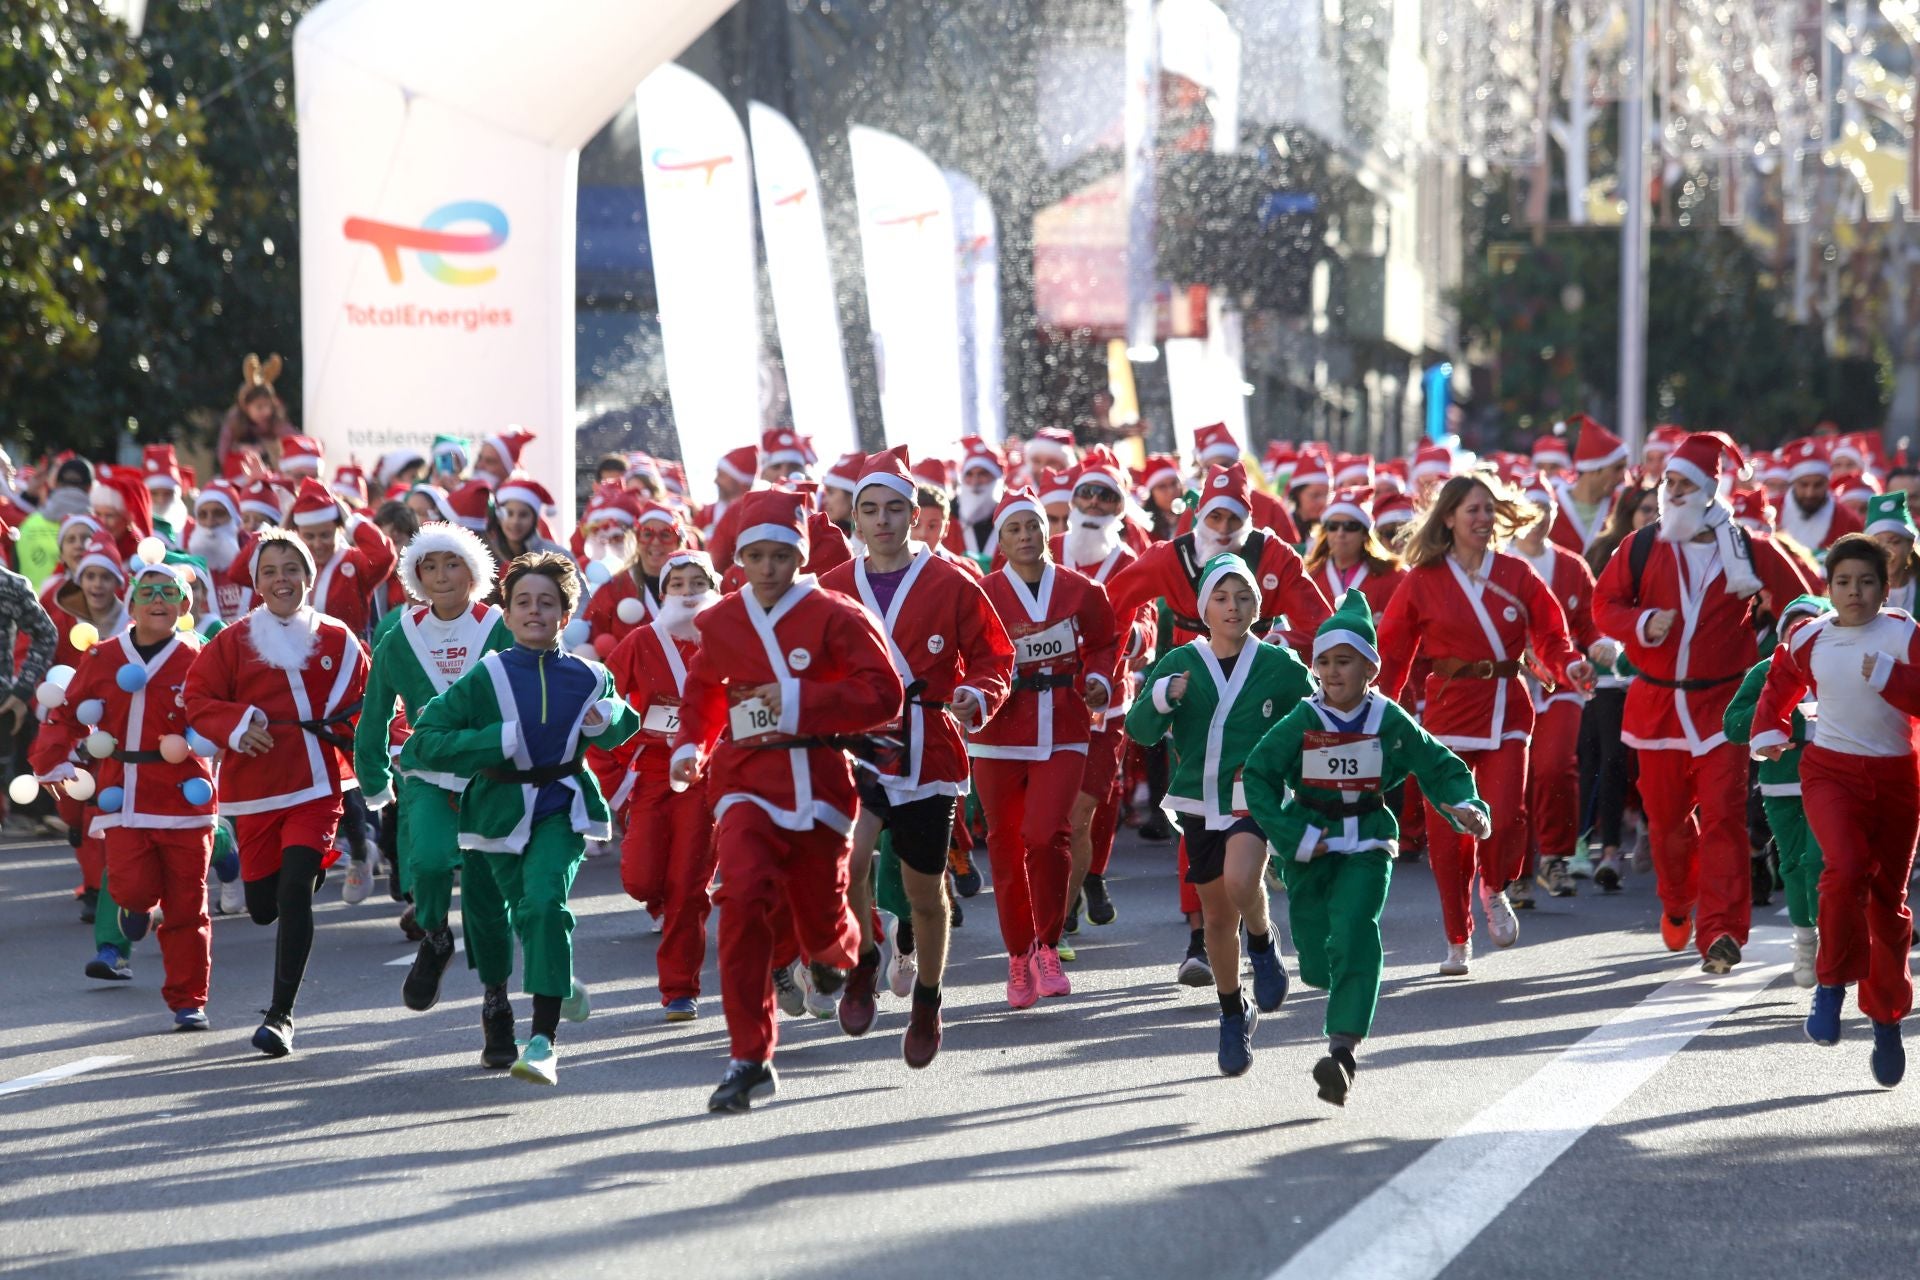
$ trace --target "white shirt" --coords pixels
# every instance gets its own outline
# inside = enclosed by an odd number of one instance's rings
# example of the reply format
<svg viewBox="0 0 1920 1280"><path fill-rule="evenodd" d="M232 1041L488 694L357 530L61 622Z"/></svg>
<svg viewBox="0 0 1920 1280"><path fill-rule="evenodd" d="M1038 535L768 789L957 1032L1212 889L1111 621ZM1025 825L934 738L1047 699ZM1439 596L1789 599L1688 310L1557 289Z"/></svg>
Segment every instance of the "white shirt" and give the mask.
<svg viewBox="0 0 1920 1280"><path fill-rule="evenodd" d="M1812 639L1811 670L1817 688L1818 711L1813 740L1820 747L1845 754L1885 758L1906 756L1912 751L1908 716L1885 701L1862 674L1863 660L1879 651L1903 658L1913 626L1904 618L1883 614L1861 627L1843 627L1832 621Z"/></svg>

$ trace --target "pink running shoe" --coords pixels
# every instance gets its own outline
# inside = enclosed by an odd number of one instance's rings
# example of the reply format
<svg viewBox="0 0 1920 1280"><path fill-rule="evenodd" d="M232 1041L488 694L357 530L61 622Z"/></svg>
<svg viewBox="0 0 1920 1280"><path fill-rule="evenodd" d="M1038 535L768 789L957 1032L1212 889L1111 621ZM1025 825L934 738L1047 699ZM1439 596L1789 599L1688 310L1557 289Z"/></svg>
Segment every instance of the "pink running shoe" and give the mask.
<svg viewBox="0 0 1920 1280"><path fill-rule="evenodd" d="M1056 997L1071 995L1071 986L1056 949L1043 943L1037 943L1032 953L1034 980L1041 996Z"/></svg>
<svg viewBox="0 0 1920 1280"><path fill-rule="evenodd" d="M1007 986L1008 1004L1016 1010L1030 1007L1037 1003L1039 994L1035 984L1032 954L1028 953L1009 957L1009 974Z"/></svg>

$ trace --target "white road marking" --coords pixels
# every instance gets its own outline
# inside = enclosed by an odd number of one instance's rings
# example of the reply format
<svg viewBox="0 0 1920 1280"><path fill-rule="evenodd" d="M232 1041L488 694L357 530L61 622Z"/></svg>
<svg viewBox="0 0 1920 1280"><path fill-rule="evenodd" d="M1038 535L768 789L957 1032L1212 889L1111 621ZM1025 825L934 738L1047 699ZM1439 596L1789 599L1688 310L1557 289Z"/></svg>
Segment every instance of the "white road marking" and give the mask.
<svg viewBox="0 0 1920 1280"><path fill-rule="evenodd" d="M396 958L385 963L385 967L395 967L407 965L412 965L416 955L410 954ZM454 945L454 954L460 954L464 952L464 941L456 938Z"/></svg>
<svg viewBox="0 0 1920 1280"><path fill-rule="evenodd" d="M1555 1160L1665 1066L1693 1038L1764 991L1790 964L1789 933L1776 927L1754 929L1741 966L1722 978L1697 973L1668 983L1583 1038L1372 1193L1297 1252L1270 1280L1322 1280L1329 1276L1364 1276L1371 1280L1433 1280Z"/></svg>
<svg viewBox="0 0 1920 1280"><path fill-rule="evenodd" d="M19 1093L77 1075L128 1060L130 1055L107 1055L90 1057L5 1082L0 1084L0 1096Z"/></svg>

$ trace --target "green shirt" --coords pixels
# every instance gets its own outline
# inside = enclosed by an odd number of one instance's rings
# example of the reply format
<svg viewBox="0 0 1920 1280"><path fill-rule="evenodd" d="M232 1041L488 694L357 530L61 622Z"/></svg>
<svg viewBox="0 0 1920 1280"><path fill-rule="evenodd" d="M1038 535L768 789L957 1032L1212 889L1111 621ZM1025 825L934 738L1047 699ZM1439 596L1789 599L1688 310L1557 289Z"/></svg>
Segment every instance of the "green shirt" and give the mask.
<svg viewBox="0 0 1920 1280"><path fill-rule="evenodd" d="M362 710L355 733L354 768L369 807L379 809L393 798L390 734L398 700L411 724L433 698L454 682L429 668L428 646L420 630L413 625L410 615L420 606L410 603L391 610L377 622ZM484 655L511 647L513 640L497 607L487 606L490 622L477 622L474 628L484 639L478 651L467 658L468 670ZM455 794L464 790L468 779L457 775L427 771L419 774L424 780Z"/></svg>
<svg viewBox="0 0 1920 1280"><path fill-rule="evenodd" d="M1802 746L1808 741L1806 716L1796 706L1791 715L1791 739L1794 744L1776 760L1761 759L1758 763L1758 781L1762 795L1783 796L1798 796L1802 794L1798 771ZM1725 713L1722 726L1729 742L1745 745L1751 740L1753 717L1772 662L1771 655L1750 668Z"/></svg>

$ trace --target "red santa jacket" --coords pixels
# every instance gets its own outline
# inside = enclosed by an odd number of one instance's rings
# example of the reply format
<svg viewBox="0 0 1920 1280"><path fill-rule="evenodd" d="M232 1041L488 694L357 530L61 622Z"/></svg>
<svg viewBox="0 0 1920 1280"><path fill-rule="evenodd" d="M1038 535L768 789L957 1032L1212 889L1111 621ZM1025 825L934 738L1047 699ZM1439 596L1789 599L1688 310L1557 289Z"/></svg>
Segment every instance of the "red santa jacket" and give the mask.
<svg viewBox="0 0 1920 1280"><path fill-rule="evenodd" d="M42 776L68 760L94 774L97 792L113 786L123 789L122 805L112 814L96 812L90 833L96 835L115 825L135 829L190 829L211 827L215 821L215 803L189 804L180 787L190 779L213 780L211 762L194 755L177 764L157 758L161 737L188 733L183 689L202 646L197 636L179 632L150 660L142 660L126 631L83 654L67 688L66 701L49 713L32 746L31 765ZM96 729L113 735L114 754L98 759L80 750L83 740ZM136 692L128 693L118 685L118 672L129 664L143 668L146 683ZM95 699L101 702L105 713L93 729L79 723L75 715L81 704Z"/></svg>
<svg viewBox="0 0 1920 1280"><path fill-rule="evenodd" d="M877 625L863 608L803 575L770 611L762 608L748 590L727 597L699 617L700 648L688 670L681 719L672 759L708 759L708 791L714 797L716 822L733 804L748 803L760 808L783 830L806 831L819 824L846 835L851 829L857 798L847 754L831 747L756 748L752 741L864 732L882 727L899 715L904 691ZM743 691L771 682L781 686L781 708L770 727L761 728L760 708Z"/></svg>
<svg viewBox="0 0 1920 1280"><path fill-rule="evenodd" d="M881 609L869 582L865 556L833 570L820 580L823 587L859 602L880 625L893 667L905 685L923 681L924 687L905 709L906 722L900 731L910 750L901 770L883 778L890 798L894 803L906 803L936 795L962 795L969 777L967 751L952 712L927 704L948 704L961 688L974 693L988 721L1001 711L1011 689L1013 645L986 591L963 568L921 545L887 608Z"/></svg>
<svg viewBox="0 0 1920 1280"><path fill-rule="evenodd" d="M1119 634L1103 588L1089 578L1048 561L1036 589L1021 580L1010 565L988 576L984 589L1013 639L1015 668L1014 691L996 716L968 735L968 754L980 759L1047 760L1060 751L1086 754L1092 723L1084 695L1092 685L1104 686L1111 701L1119 658Z"/></svg>
<svg viewBox="0 0 1920 1280"><path fill-rule="evenodd" d="M809 515L809 555L802 569L802 574L817 578L850 560L852 556L845 534L822 513L814 512ZM716 552L713 557L716 565L725 565L720 590L724 593L737 592L746 585L745 571L731 561L734 549L730 548L724 562Z"/></svg>
<svg viewBox="0 0 1920 1280"><path fill-rule="evenodd" d="M1617 494L1609 494L1599 505L1592 522L1583 525L1575 506L1570 485L1564 482L1553 484L1554 504L1553 519L1549 529L1549 540L1578 555L1583 555L1592 542L1603 532L1611 515Z"/></svg>
<svg viewBox="0 0 1920 1280"><path fill-rule="evenodd" d="M1864 522L1860 514L1847 504L1840 502L1830 494L1823 507L1810 516L1803 514L1792 494L1788 493L1783 499L1779 512L1779 529L1809 551L1825 551L1842 535L1864 531Z"/></svg>
<svg viewBox="0 0 1920 1280"><path fill-rule="evenodd" d="M338 793L355 784L350 761L353 716L342 714L356 707L363 695L368 660L360 641L338 620L306 607L285 625L260 608L219 632L201 652L188 677L185 694L189 722L203 735L226 749L219 772L220 810L227 817L267 813ZM263 654L254 635L255 626L289 629L302 624L314 638L303 665L291 670L272 664ZM273 749L259 756L244 755L236 747L249 726L263 719L274 739ZM345 751L299 725L327 721L323 730L348 742ZM269 652L288 646L286 640L270 632Z"/></svg>
<svg viewBox="0 0 1920 1280"><path fill-rule="evenodd" d="M1536 665L1560 686L1568 683L1566 668L1580 657L1571 649L1564 614L1545 583L1522 558L1490 550L1477 580L1471 580L1452 556L1411 570L1393 596L1377 631L1382 664L1379 686L1388 697L1399 696L1415 659L1503 662L1520 661L1530 645ZM1456 750L1494 750L1507 740L1524 740L1534 725L1533 703L1518 675L1478 679L1468 675L1443 676L1437 668L1427 679L1423 727L1441 742Z"/></svg>
<svg viewBox="0 0 1920 1280"><path fill-rule="evenodd" d="M984 580L984 573L975 561L967 556L955 553L944 544L932 549L935 554L947 562L961 568L977 584Z"/></svg>
<svg viewBox="0 0 1920 1280"><path fill-rule="evenodd" d="M1348 590L1359 590L1365 596L1376 623L1384 614L1393 596L1406 577L1408 570L1396 564L1386 573L1375 573L1364 560L1358 564L1350 576L1344 579L1329 557L1314 576L1329 601L1337 603Z"/></svg>
<svg viewBox="0 0 1920 1280"><path fill-rule="evenodd" d="M1511 553L1526 561L1543 580L1563 610L1571 644L1582 655L1601 637L1592 609L1595 579L1584 557L1548 540L1539 559L1529 555L1515 546ZM1576 706L1584 705L1585 697L1578 690L1562 689L1549 693L1536 682L1530 682L1536 713L1555 703L1566 703Z"/></svg>
<svg viewBox="0 0 1920 1280"><path fill-rule="evenodd" d="M1106 590L1115 614L1123 617L1156 598L1164 598L1174 614L1176 645L1204 633L1194 593L1203 567L1191 532L1151 546L1135 563L1113 576ZM1314 632L1332 613L1325 595L1306 573L1300 555L1277 536L1255 530L1240 553L1247 560L1253 539L1259 537L1258 563L1253 565L1262 592L1262 619L1269 622L1285 614L1287 642L1303 655L1310 654Z"/></svg>
<svg viewBox="0 0 1920 1280"><path fill-rule="evenodd" d="M646 626L658 615L658 580L643 580L637 561L629 570L619 573L595 590L582 615L588 625L590 640L597 642L603 636L611 636L613 644L623 643L635 630ZM620 603L630 599L638 600L642 608L636 621L627 622L620 617Z"/></svg>
<svg viewBox="0 0 1920 1280"><path fill-rule="evenodd" d="M667 635L656 623L632 628L608 656L606 664L619 692L641 719L641 732L611 752L590 746L587 756L611 808L617 811L626 804L641 776L664 778L669 768L671 742L680 729L680 711L688 670L699 646Z"/></svg>
<svg viewBox="0 0 1920 1280"><path fill-rule="evenodd" d="M1264 490L1252 487L1249 491L1252 525L1272 532L1285 542L1296 547L1303 541L1298 528L1283 500ZM1192 510L1182 513L1175 527L1175 536L1188 532L1193 526ZM1125 526L1131 532L1138 532L1148 543L1152 539L1130 521L1125 521ZM1143 550L1143 546L1135 545L1135 551Z"/></svg>
<svg viewBox="0 0 1920 1280"><path fill-rule="evenodd" d="M370 602L373 592L389 578L397 561L397 553L385 533L371 520L356 515L350 522L353 545L339 549L326 564L318 566L310 597L317 608L347 625L355 636L366 634L370 619Z"/></svg>
<svg viewBox="0 0 1920 1280"><path fill-rule="evenodd" d="M1093 731L1119 730L1138 688L1139 680L1130 663L1152 650L1157 638L1156 618L1151 608L1143 606L1126 615L1115 613L1119 655L1111 701L1105 711L1093 717ZM1064 535L1056 535L1048 544L1054 561L1092 580L1106 590L1115 574L1133 564L1141 553L1123 536L1121 542L1099 560L1085 564L1071 564L1067 555Z"/></svg>
<svg viewBox="0 0 1920 1280"><path fill-rule="evenodd" d="M53 664L78 668L84 652L73 644L72 631L81 618L79 611L84 607L78 582L56 575L49 581L39 600L55 629L56 643ZM102 640L118 635L128 625L126 607L120 606L106 625L95 624ZM23 636L18 640L16 663L28 648L27 638Z"/></svg>

